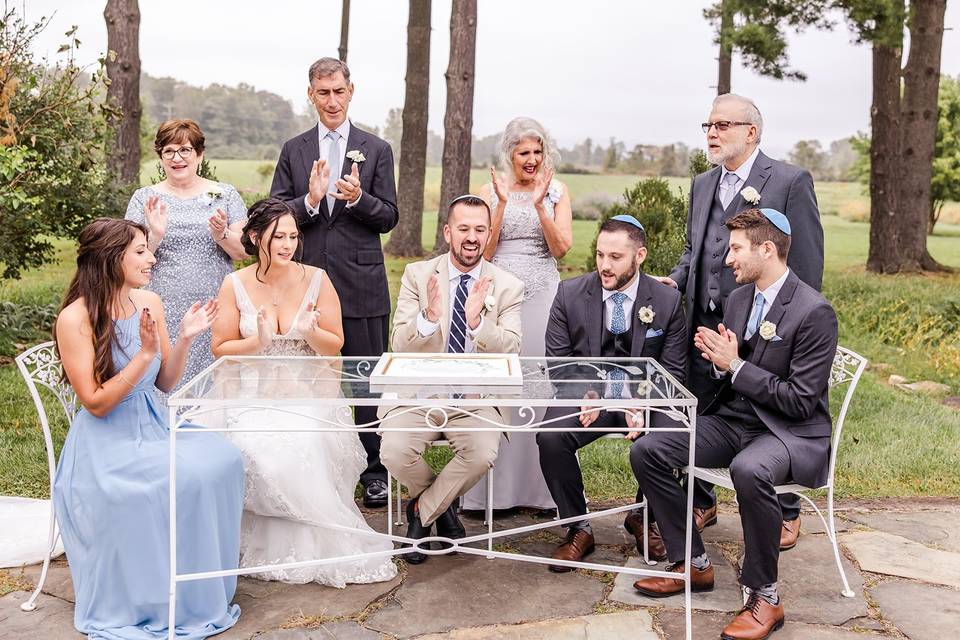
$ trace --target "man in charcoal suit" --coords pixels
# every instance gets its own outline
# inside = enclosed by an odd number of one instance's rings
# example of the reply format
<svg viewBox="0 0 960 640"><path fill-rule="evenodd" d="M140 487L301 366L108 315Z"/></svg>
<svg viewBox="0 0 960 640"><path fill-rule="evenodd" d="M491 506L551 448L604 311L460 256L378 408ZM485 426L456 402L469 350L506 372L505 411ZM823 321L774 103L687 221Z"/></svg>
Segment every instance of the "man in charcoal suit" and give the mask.
<svg viewBox="0 0 960 640"><path fill-rule="evenodd" d="M294 209L303 237L303 262L325 269L340 296L344 333L343 356L380 356L386 349L389 316L391 306L380 236L394 228L398 221L393 152L385 141L353 125L346 116L354 90L347 64L333 58L322 58L310 66L308 96L317 110L319 121L317 126L287 141L281 151L271 189L271 195L286 200ZM360 479L364 487L363 501L367 507L384 506L387 498L386 471L379 459L380 437L373 431L359 435L367 455L367 466ZM375 407L357 406L355 410L357 424L372 423L377 420Z"/></svg>
<svg viewBox="0 0 960 640"><path fill-rule="evenodd" d="M553 303L545 335L546 356L550 358L569 357L647 357L657 359L681 384L685 374L687 349L686 324L678 291L662 284L643 273L641 266L647 255L645 232L640 222L631 216L620 215L603 222L598 235L596 253L596 272L562 281ZM587 514L582 475L576 456L578 450L608 433L585 428L574 432L544 432L537 435L541 468L561 519ZM601 411L572 415L569 407L552 407L547 410L545 420L569 416L553 426L590 427L622 427L628 438L635 440L642 425L642 413L628 419L625 413ZM580 561L594 549L594 537L588 520L568 524L566 539L553 553L554 559ZM608 373L609 382L587 392L587 397L629 397L629 384L616 379L625 372L615 368ZM627 515L624 526L636 539L638 554L643 552L643 518L640 512L634 512ZM666 554L656 524L651 520L648 529L649 554L652 559L665 560ZM652 426L669 422L660 413L652 413ZM550 564L550 571L570 572L573 567ZM563 367L550 374L560 379L570 367Z"/></svg>
<svg viewBox="0 0 960 640"><path fill-rule="evenodd" d="M816 488L827 480L832 423L828 404L829 379L837 343L837 320L832 306L813 288L803 282L786 264L791 242L791 225L785 215L773 209L748 209L726 221L730 236L727 260L740 287L729 294L722 322L714 328L699 326L694 341L714 376L722 380L719 392L698 417L695 465L709 468L728 467L737 493L746 553L740 579L747 596L746 604L720 636L727 640L754 640L766 637L784 624L784 609L777 590L781 511L774 486L793 482ZM684 572L686 497L672 474L687 464L689 440L674 433L654 432L641 439L631 450L631 464L655 514L672 565L667 571ZM713 589L714 573L698 531L692 531L691 590L706 591ZM658 598L684 592L683 580L656 577L639 580L633 586L644 595Z"/></svg>

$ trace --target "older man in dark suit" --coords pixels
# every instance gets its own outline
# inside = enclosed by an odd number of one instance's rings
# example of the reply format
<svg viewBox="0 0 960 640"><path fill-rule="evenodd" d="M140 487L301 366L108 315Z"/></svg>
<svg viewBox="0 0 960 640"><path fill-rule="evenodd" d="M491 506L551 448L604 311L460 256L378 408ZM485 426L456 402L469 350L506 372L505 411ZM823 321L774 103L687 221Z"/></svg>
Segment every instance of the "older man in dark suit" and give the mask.
<svg viewBox="0 0 960 640"><path fill-rule="evenodd" d="M285 142L279 157L270 194L288 201L295 211L303 237L303 262L325 269L340 295L344 335L343 356L378 356L386 350L388 325L391 306L380 236L394 228L398 221L393 152L385 141L353 125L346 116L354 90L347 64L333 58L321 58L310 67L308 95L319 116L319 125ZM379 459L380 436L372 432L359 434L367 454L368 466L361 476L365 506L382 506L387 502L386 471ZM376 407L358 407L355 414L358 423L376 422Z"/></svg>
<svg viewBox="0 0 960 640"><path fill-rule="evenodd" d="M546 357L647 357L656 359L682 383L686 366L687 338L679 292L642 273L641 266L647 255L645 234L642 225L632 216L620 215L602 223L597 242L596 272L561 282L552 306L545 337ZM537 435L541 468L561 518L587 514L582 476L576 457L576 451L608 433L585 428L572 432L544 432ZM629 439L637 439L640 423L622 413L599 411L571 416L569 407L550 407L544 419L567 417L556 426L623 428ZM566 540L552 554L555 559L580 561L594 549L594 538L588 521L569 524ZM615 369L610 372L611 381L586 394L595 398L602 394L611 398L627 392L628 386L614 378L623 371ZM623 524L636 538L638 552L642 553L643 520L641 513L630 513ZM655 522L650 522L649 553L654 559L665 559L665 553ZM571 571L570 567L551 565L550 570L557 572ZM654 424L665 421L660 413L650 418ZM552 376L562 377L565 367Z"/></svg>
<svg viewBox="0 0 960 640"><path fill-rule="evenodd" d="M685 250L670 276L661 280L679 287L685 295L689 337L693 338L695 326L715 327L723 318L727 297L737 287L732 271L725 263L729 233L724 224L730 217L750 206L768 207L783 212L793 229L788 265L800 280L819 291L822 283L824 258L823 233L811 175L808 171L770 158L759 149L763 128L762 115L752 100L731 93L716 97L707 121L702 125L707 138L707 157L716 167L695 177L692 181ZM711 377L709 364L698 356L698 351L691 341L687 387L698 397L701 407L714 396L719 382ZM795 496L781 496L783 515L782 550L791 548L796 544L800 529L799 499ZM709 486L699 483L695 498L695 518L700 529L716 520L715 498L709 493Z"/></svg>
<svg viewBox="0 0 960 640"><path fill-rule="evenodd" d="M726 221L730 234L727 262L740 286L729 296L722 321L716 328L698 327L694 342L716 377L723 379L721 390L698 419L695 458L698 467L729 467L738 498L745 545L741 582L748 596L745 606L721 634L725 640L763 639L783 625L784 613L777 589L781 512L774 486L792 481L807 486L819 486L826 480L832 424L828 403L828 383L837 343L837 321L833 308L817 291L802 281L786 264L792 238L790 221L780 212L768 208L747 210ZM674 471L688 464L688 439L680 434L655 432L640 440L631 451L631 464L656 515L674 572L683 572L686 497L674 479ZM714 574L698 531L692 531L691 585L694 591L712 590ZM657 577L636 581L635 588L646 596L661 597L683 592L683 581Z"/></svg>

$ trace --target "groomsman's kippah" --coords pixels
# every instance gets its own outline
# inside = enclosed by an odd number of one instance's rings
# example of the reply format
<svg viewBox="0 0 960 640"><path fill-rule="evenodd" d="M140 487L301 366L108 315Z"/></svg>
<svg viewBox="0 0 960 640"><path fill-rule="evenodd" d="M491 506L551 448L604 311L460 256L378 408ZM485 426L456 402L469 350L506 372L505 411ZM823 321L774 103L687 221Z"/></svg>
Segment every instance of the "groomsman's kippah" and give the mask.
<svg viewBox="0 0 960 640"><path fill-rule="evenodd" d="M772 224L785 234L789 236L791 235L791 229L790 224L787 218L783 213L771 208L758 209Z"/></svg>
<svg viewBox="0 0 960 640"><path fill-rule="evenodd" d="M630 224L638 228L642 231L644 231L644 227L635 217L624 214L612 216L611 220L613 220Z"/></svg>

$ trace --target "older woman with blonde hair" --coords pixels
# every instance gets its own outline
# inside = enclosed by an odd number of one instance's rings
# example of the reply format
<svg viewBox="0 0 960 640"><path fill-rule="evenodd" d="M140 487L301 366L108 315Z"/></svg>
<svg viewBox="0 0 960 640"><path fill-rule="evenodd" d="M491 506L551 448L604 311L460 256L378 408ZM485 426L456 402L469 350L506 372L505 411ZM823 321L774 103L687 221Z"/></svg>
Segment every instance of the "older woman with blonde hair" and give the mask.
<svg viewBox="0 0 960 640"><path fill-rule="evenodd" d="M240 239L246 218L246 208L237 190L232 185L203 178L199 174L205 148L205 136L197 123L189 119L173 119L162 123L158 129L154 144L165 177L161 182L136 190L128 205L126 218L149 228L149 247L157 260L150 289L158 294L168 310L168 332L175 336L178 329L176 322L195 300L215 298L225 276L233 271L233 261L247 258ZM185 384L213 361L209 331L198 338L192 345L181 384Z"/></svg>
<svg viewBox="0 0 960 640"><path fill-rule="evenodd" d="M533 118L517 117L507 124L500 142L500 157L503 175L491 166L491 182L481 187L480 194L489 204L492 212L490 241L485 252L486 259L522 280L525 286L522 314L522 337L521 356L544 356L544 338L549 313L560 279L557 262L572 246L572 212L569 193L563 183L553 178L559 155L545 128ZM502 443L494 477L494 508L502 509L520 506L551 508L555 507L539 467L539 456L534 434L514 434ZM464 497L464 509L480 509L485 505L484 482L479 484Z"/></svg>

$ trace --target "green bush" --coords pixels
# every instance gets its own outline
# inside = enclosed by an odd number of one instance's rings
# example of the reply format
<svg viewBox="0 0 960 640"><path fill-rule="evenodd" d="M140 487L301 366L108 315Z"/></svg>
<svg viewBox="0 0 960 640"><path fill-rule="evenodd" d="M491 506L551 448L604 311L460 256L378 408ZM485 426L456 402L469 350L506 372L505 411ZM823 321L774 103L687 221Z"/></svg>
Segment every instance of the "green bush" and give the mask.
<svg viewBox="0 0 960 640"><path fill-rule="evenodd" d="M19 304L9 301L1 301L0 306L0 355L13 357L25 348L39 342L50 339L53 326L57 313L59 305L55 303L44 305Z"/></svg>

